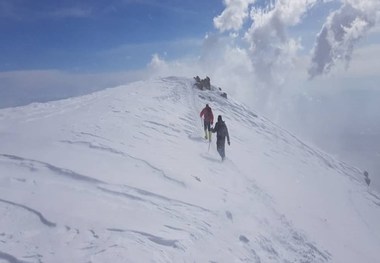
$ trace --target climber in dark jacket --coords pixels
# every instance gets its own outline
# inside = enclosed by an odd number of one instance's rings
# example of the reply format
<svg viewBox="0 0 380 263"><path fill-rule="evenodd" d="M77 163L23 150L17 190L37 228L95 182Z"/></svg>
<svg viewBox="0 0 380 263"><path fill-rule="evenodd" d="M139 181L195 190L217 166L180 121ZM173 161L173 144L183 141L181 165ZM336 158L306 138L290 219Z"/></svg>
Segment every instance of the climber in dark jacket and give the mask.
<svg viewBox="0 0 380 263"><path fill-rule="evenodd" d="M217 140L216 142L217 146L217 150L220 155L222 159L222 162L225 158L225 139L227 136L227 141L229 146L230 144L230 140L228 131L227 127L225 123L222 119L222 116L220 115L219 114L217 123L216 123L214 128L210 130L214 133L217 132Z"/></svg>

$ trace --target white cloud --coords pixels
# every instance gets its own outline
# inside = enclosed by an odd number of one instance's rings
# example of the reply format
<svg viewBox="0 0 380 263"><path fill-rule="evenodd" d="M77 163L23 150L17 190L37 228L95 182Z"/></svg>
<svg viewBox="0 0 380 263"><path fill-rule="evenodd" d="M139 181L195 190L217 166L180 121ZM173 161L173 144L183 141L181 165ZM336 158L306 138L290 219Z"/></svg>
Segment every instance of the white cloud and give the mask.
<svg viewBox="0 0 380 263"><path fill-rule="evenodd" d="M264 7L255 4L241 7L239 11L231 2L226 2L226 8L220 17L224 17L223 23L214 25L221 32L235 29L243 39L235 36L230 47L245 54L244 64L251 64L250 70L244 71L246 75L234 78L235 71L230 70L218 75L222 80L230 71L229 85L233 86L232 80L239 84L240 78L249 79L250 83L238 86L247 87L251 90L249 99L244 99L245 103L253 102L254 107L272 119L294 130L301 129L303 124L307 123L307 119L320 118L322 113L317 112L318 107L309 112L304 112L310 100L319 105L315 100L321 97L332 97L342 93L344 89L374 88L373 84L379 82L380 68L377 58L380 50L378 46L363 46L355 51L356 59L351 61L352 54L356 43L372 28L372 34L376 34L375 25L379 18L378 0L363 1L355 0L342 0L337 10L332 10L324 24L317 42L314 57L319 59L322 65L328 65L329 69L335 66L334 72L311 81L308 80L308 65L310 58L302 51L302 38L293 38L288 33L289 28L297 26L302 27L304 21L314 10L318 12L317 5L323 9L328 1L311 0L293 1L278 0L272 1ZM342 116L336 113L330 122L341 123ZM353 104L344 105L343 98L337 106L341 109L349 109ZM351 62L350 68L337 64L339 60ZM336 7L338 3L330 3L328 8ZM242 20L249 25L248 29L242 26ZM238 90L238 94L247 94L246 90ZM245 14L249 8L250 15L246 19ZM221 69L228 70L228 66L220 66ZM225 49L224 54L234 53ZM351 6L352 11L346 10L347 6ZM216 64L221 65L223 61L219 60ZM337 129L337 125L332 125L333 129ZM320 74L328 73L321 70ZM238 19L228 19L230 16ZM326 37L321 36L325 31ZM232 10L240 13L236 15Z"/></svg>
<svg viewBox="0 0 380 263"><path fill-rule="evenodd" d="M249 55L257 78L264 82L269 87L274 87L282 84L287 71L292 67L292 63L301 47L300 39L293 39L288 36L286 31L288 27L296 25L301 22L303 16L316 4L318 0L304 0L290 1L280 0L269 3L265 8L254 5L255 1L225 1L226 8L219 17L214 18L215 27L222 32L229 30L245 30L242 26L245 19L249 18L250 25L249 29L243 32L244 39L249 46ZM246 16L250 8L249 17Z"/></svg>
<svg viewBox="0 0 380 263"><path fill-rule="evenodd" d="M339 10L332 12L323 26L319 34L313 51L312 62L309 72L310 77L312 78L318 75L329 73L332 67L339 61L344 61L347 67L351 61L354 48L356 44L370 29L376 25L377 13L380 7L379 1L369 1L347 0L345 2Z"/></svg>
<svg viewBox="0 0 380 263"><path fill-rule="evenodd" d="M302 0L288 1L284 0L268 1L266 6L259 5L254 1L229 1L224 1L226 8L220 15L214 18L214 25L220 32L231 31L240 31L249 47L250 57L257 77L269 87L282 85L293 63L302 48L301 38L291 38L288 34L288 29L297 25L302 24L303 20L316 5L323 5L333 1L343 3L339 9L331 12L317 37L312 56L312 62L308 72L310 77L328 73L340 61L344 61L347 68L351 60L353 51L358 41L371 29L376 33L376 23L380 18L380 1L376 0ZM251 24L248 29L243 28L244 21ZM237 39L239 35L234 33L233 37Z"/></svg>
<svg viewBox="0 0 380 263"><path fill-rule="evenodd" d="M380 20L379 18L376 24L373 28L370 29L369 33L372 34L379 34L380 32Z"/></svg>
<svg viewBox="0 0 380 263"><path fill-rule="evenodd" d="M214 18L214 26L222 32L230 30L234 30L236 31L240 30L245 20L248 16L248 9L250 5L256 2L256 0L224 0L224 5L225 3L226 9L220 15Z"/></svg>
<svg viewBox="0 0 380 263"><path fill-rule="evenodd" d="M340 70L338 73L341 78L361 78L359 79L368 78L380 77L380 61L378 57L380 53L380 44L372 44L355 49L355 59L352 60L349 68L344 70Z"/></svg>
<svg viewBox="0 0 380 263"><path fill-rule="evenodd" d="M176 76L193 77L198 76L202 78L209 76L211 79L211 84L221 88L229 94L238 99L248 103L250 98L252 98L256 89L250 88L255 81L255 76L250 58L248 52L244 49L234 46L234 43L228 38L215 35L207 35L204 39L202 47L202 51L200 57L196 58L185 58L169 61L156 54L152 56L151 60L148 64L149 76Z"/></svg>
<svg viewBox="0 0 380 263"><path fill-rule="evenodd" d="M372 16L377 15L375 14L379 12L380 5L380 2L377 0L364 0L366 1L360 0L340 0L344 3L350 5L354 8L369 15L370 16Z"/></svg>
<svg viewBox="0 0 380 263"><path fill-rule="evenodd" d="M168 67L167 63L157 54L153 54L152 59L149 64L148 67L154 70L163 70L163 69Z"/></svg>

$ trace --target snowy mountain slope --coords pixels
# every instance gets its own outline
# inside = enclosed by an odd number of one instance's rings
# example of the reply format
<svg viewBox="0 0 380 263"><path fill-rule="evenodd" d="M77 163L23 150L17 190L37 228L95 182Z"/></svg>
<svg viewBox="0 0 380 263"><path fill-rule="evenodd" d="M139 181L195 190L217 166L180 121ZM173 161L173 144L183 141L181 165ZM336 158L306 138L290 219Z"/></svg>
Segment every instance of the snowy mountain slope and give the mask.
<svg viewBox="0 0 380 263"><path fill-rule="evenodd" d="M287 132L232 99L225 100L215 91L200 91L192 87L193 80L171 77L127 85L80 97L54 102L0 110L0 229L0 261L11 262L377 262L380 257L380 198L374 193L369 193L360 171L308 146ZM231 138L231 147L226 146L227 161L221 163L214 142L210 146L204 141L199 113L206 103L210 104L216 116L221 114L227 123Z"/></svg>

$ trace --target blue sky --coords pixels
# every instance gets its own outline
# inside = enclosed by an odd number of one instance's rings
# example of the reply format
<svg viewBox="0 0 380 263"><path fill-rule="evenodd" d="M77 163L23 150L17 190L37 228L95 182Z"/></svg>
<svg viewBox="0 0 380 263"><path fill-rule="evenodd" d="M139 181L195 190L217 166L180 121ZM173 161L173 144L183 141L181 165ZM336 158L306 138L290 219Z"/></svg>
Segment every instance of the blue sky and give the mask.
<svg viewBox="0 0 380 263"><path fill-rule="evenodd" d="M55 69L79 71L109 71L141 68L149 62L153 53L167 54L168 59L191 52L196 52L196 39L202 39L206 32L214 30L212 18L222 12L223 4L220 0L197 1L189 0L173 0L169 1L149 0L119 0L101 1L97 0L87 1L80 0L76 1L69 0L63 1L39 0L34 1L24 0L0 0L0 30L2 37L0 44L0 71L42 69Z"/></svg>
<svg viewBox="0 0 380 263"><path fill-rule="evenodd" d="M167 60L171 60L188 56L196 57L200 54L203 40L206 34L217 34L217 30L214 26L213 19L222 13L226 6L222 0L111 0L107 1L95 0L66 0L62 1L40 0L0 0L0 32L3 37L0 42L0 71L33 70L43 70L50 69L77 72L106 72L141 69L145 67L151 59L153 54L158 54ZM302 23L288 29L290 35L302 39L301 43L304 47L303 54L309 53L314 44L316 36L329 13L341 5L341 1L335 0L317 6L304 15ZM263 7L271 1L259 0L254 4L258 7ZM244 29L248 28L251 23L244 23Z"/></svg>

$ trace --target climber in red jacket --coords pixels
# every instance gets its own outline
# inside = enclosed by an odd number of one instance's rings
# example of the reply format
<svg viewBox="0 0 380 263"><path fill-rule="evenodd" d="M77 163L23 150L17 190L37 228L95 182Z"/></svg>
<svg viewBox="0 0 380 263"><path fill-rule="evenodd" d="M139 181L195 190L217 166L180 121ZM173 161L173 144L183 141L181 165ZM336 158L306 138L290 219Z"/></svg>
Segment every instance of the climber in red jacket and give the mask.
<svg viewBox="0 0 380 263"><path fill-rule="evenodd" d="M204 119L204 125L205 139L209 139L211 142L211 126L213 125L213 121L214 117L211 109L207 103L206 106L200 113L200 117Z"/></svg>

